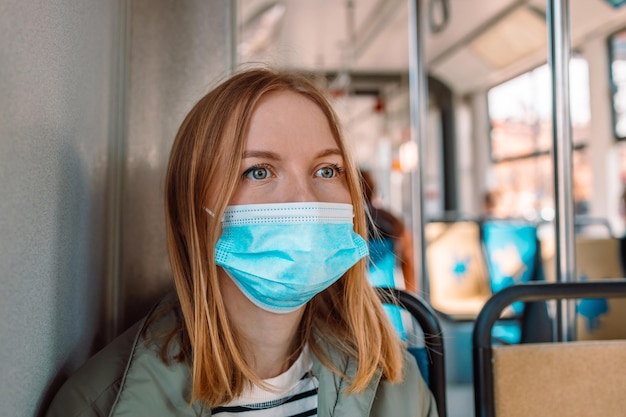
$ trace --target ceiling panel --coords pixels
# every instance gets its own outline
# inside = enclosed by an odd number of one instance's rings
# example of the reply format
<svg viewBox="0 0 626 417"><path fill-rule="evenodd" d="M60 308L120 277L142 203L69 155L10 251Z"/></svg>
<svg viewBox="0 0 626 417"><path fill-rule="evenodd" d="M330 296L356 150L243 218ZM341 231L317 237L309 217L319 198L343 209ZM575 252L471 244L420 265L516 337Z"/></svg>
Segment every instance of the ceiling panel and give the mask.
<svg viewBox="0 0 626 417"><path fill-rule="evenodd" d="M260 33L265 36L265 45L245 60L265 62L276 66L328 72L346 70L371 73L407 72L409 63L409 0L239 0L238 5L238 19L240 26L240 42ZM463 93L500 82L546 61L546 53L532 53L512 65L499 69L493 68L469 50L471 41L484 32L485 26L521 6L532 8L545 15L546 0L450 0L450 20L444 30L435 34L428 32L424 42L426 60L432 73L454 87L455 91ZM626 25L626 6L615 10L603 0L570 0L573 46L592 36L601 36ZM275 4L284 6L284 15L267 31L260 30L262 18L253 19L258 11ZM425 8L430 0L421 0Z"/></svg>

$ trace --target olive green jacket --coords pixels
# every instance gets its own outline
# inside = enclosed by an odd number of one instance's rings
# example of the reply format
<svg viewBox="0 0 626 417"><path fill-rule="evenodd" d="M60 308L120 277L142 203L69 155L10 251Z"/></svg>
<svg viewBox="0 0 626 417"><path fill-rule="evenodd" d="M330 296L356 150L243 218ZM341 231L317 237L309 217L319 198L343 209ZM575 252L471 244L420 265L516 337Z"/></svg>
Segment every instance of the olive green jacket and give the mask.
<svg viewBox="0 0 626 417"><path fill-rule="evenodd" d="M202 417L211 416L211 410L200 403L189 404L191 384L190 370L188 364L175 362L167 365L159 357L159 347L152 343L147 343L141 335L147 321L144 319L132 327L93 357L66 382L57 394L47 412L46 417ZM381 379L380 372L363 393L346 395L343 391L348 385L347 381L329 370L314 358L312 372L319 380L318 403L318 417L338 416L342 417L365 416L396 417L412 416L419 417L437 417L436 405L433 397L422 378L414 359L407 353L404 382L395 385ZM349 376L354 374L355 362L334 352L330 359ZM152 326L171 326L174 314L169 314L150 324L152 331Z"/></svg>

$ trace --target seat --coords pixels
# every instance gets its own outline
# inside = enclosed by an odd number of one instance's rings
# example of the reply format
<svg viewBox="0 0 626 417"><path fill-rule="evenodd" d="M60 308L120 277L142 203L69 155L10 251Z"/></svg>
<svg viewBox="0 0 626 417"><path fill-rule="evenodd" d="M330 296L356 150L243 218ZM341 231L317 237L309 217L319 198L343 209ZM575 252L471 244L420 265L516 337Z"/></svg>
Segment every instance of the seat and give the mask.
<svg viewBox="0 0 626 417"><path fill-rule="evenodd" d="M426 261L430 286L430 301L432 306L439 315L445 330L448 344L447 355L447 379L450 383L470 386L472 382L471 352L472 348L471 336L474 320L492 293L521 279L529 279L534 276L535 268L527 267L522 277L513 276L512 268L522 270L528 261L531 265L533 256L528 256L522 240L534 233L534 228L526 227L527 223L493 220L468 219L456 220L447 219L438 221L431 221L425 225L426 253ZM494 333L502 343L518 343L521 337L519 318L511 309L506 320L502 320L494 329ZM510 244L514 245L514 263L510 259L511 250L503 254L500 247L507 248ZM518 246L524 250L524 257L520 256ZM494 274L495 279L490 277L490 267ZM508 272L511 276L509 281L505 278ZM532 242L536 242L536 237L532 235ZM491 259L491 268L487 263Z"/></svg>
<svg viewBox="0 0 626 417"><path fill-rule="evenodd" d="M426 251L426 261L428 272L430 288L430 302L434 309L446 315L454 320L473 320L491 294L487 269L482 248L480 225L477 221L464 220L451 222L428 222L425 227Z"/></svg>
<svg viewBox="0 0 626 417"><path fill-rule="evenodd" d="M397 288L396 281L396 276L397 264L393 240L389 238L380 238L376 239L372 239L368 241L370 253L367 275L370 283L373 287L393 288ZM394 305L384 304L383 307L392 323L398 332L402 340L406 341L408 336L404 325L400 308Z"/></svg>
<svg viewBox="0 0 626 417"><path fill-rule="evenodd" d="M621 279L568 283L529 283L510 286L493 295L481 311L476 320L473 335L473 353L475 408L475 417L511 417L524 416L545 417L558 415L577 416L601 415L607 417L622 416L626 407L626 399L621 391L626 381L626 340L582 340L571 342L533 343L505 346L493 346L492 328L506 307L518 301L533 302L549 300L615 298L626 298L626 279Z"/></svg>
<svg viewBox="0 0 626 417"><path fill-rule="evenodd" d="M483 242L485 249L487 267L489 272L491 291L495 293L510 285L537 280L538 250L537 229L535 225L528 222L517 220L489 220L482 223ZM520 313L524 305L520 304L513 307L516 313Z"/></svg>
<svg viewBox="0 0 626 417"><path fill-rule="evenodd" d="M406 311L415 321L423 333L423 343L419 346L413 346L409 345L408 350L415 357L420 370L436 401L439 417L446 417L446 382L443 335L439 321L435 312L423 299L416 295L401 289L393 288L375 287L382 304L395 305Z"/></svg>
<svg viewBox="0 0 626 417"><path fill-rule="evenodd" d="M577 276L579 280L584 276L598 278L623 276L626 272L622 266L620 239L610 236L586 236L578 235L575 237L577 272ZM545 224L540 226L538 233L540 237L542 264L542 268L546 281L552 282L556 282L555 271L555 266L556 242L553 225ZM600 256L603 261L600 261L596 256Z"/></svg>
<svg viewBox="0 0 626 417"><path fill-rule="evenodd" d="M623 324L623 320L626 315L626 300L617 298L606 299L602 298L595 299L582 299L577 306L577 317L576 332L578 339L591 340L626 339L626 328ZM624 276L621 265L619 242L618 238L589 238L578 236L575 243L577 279L581 281L592 281L609 279Z"/></svg>
<svg viewBox="0 0 626 417"><path fill-rule="evenodd" d="M576 235L575 240L576 264L576 281L590 281L610 279L616 277L623 277L626 272L622 266L625 260L622 255L623 247L619 238L611 237L599 237ZM618 338L626 338L626 327L621 324L623 318L626 314L626 300L620 299L590 299L581 301L577 307L580 313L577 317L577 334L580 339L595 340ZM540 233L541 239L542 271L546 281L551 282L556 282L555 272L556 268L555 261L555 239L551 225L544 225L544 233ZM601 316L601 320L595 320Z"/></svg>
<svg viewBox="0 0 626 417"><path fill-rule="evenodd" d="M592 217L584 215L575 215L574 221L575 233L578 235L582 235L592 237L609 237L613 236L613 231L608 219L604 218Z"/></svg>
<svg viewBox="0 0 626 417"><path fill-rule="evenodd" d="M622 267L621 245L619 238L609 237L598 237L576 236L575 242L576 258L576 276L578 281L590 281L610 279L616 277L623 277L625 272ZM579 339L596 340L619 338L626 338L626 328L621 323L626 314L626 300L618 299L591 299L581 301L577 307L580 313L577 317L577 334ZM544 263L547 280L554 281L554 248L551 244L549 257L544 257Z"/></svg>
<svg viewBox="0 0 626 417"><path fill-rule="evenodd" d="M483 222L481 228L486 262L489 273L489 281L492 295L509 286L540 279L540 266L539 245L536 225L523 220L511 219L491 219ZM536 308L532 305L526 306L521 302L515 302L508 309L506 316L516 320L505 321L494 327L493 334L500 342L511 344L519 343L522 337L521 333L520 319L523 314L528 314L527 308Z"/></svg>

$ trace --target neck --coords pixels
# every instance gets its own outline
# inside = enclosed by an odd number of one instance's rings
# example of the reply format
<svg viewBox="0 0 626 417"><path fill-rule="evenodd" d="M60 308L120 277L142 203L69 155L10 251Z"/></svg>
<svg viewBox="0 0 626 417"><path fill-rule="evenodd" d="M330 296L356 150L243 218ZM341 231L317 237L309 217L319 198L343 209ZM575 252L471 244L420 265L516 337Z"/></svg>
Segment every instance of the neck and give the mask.
<svg viewBox="0 0 626 417"><path fill-rule="evenodd" d="M258 307L249 300L226 274L222 273L220 284L227 312L232 324L237 330L243 339L242 348L245 359L259 378L264 379L275 377L286 371L297 357L296 352L300 345L298 331L305 307L288 314L279 314L268 312Z"/></svg>

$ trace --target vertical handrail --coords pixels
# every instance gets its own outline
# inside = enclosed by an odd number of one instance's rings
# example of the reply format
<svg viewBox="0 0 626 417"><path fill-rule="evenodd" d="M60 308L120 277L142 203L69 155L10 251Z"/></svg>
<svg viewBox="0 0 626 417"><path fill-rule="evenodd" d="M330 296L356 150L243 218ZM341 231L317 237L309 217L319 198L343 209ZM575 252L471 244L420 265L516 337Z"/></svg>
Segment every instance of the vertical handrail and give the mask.
<svg viewBox="0 0 626 417"><path fill-rule="evenodd" d="M425 34L421 0L410 1L409 26L410 30L409 67L409 88L411 115L411 139L416 144L417 152L417 166L410 174L411 198L411 223L414 244L413 251L416 266L414 279L422 297L430 302L430 291L425 256L424 215L423 190L423 157L427 132L427 116L426 112L428 99L427 88L427 79L423 39Z"/></svg>
<svg viewBox="0 0 626 417"><path fill-rule="evenodd" d="M549 62L552 80L552 116L553 150L552 154L554 171L556 250L555 254L556 278L558 282L575 282L575 259L572 187L572 148L569 88L569 65L571 53L571 47L569 17L569 0L548 0L548 8L547 21L549 29ZM563 301L557 305L557 340L561 341L574 340L574 330L573 312L569 307L567 301Z"/></svg>

